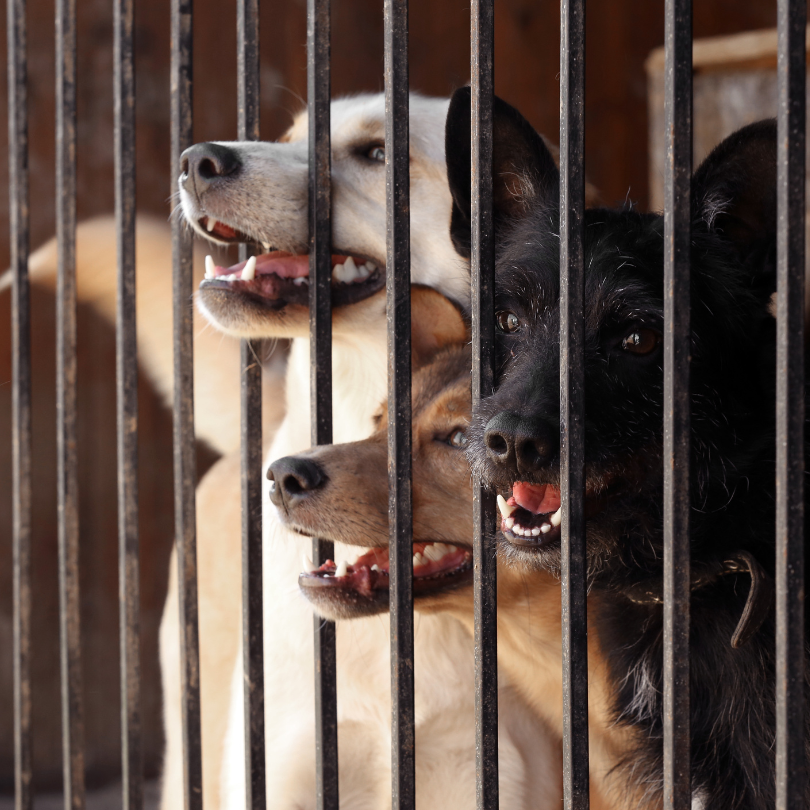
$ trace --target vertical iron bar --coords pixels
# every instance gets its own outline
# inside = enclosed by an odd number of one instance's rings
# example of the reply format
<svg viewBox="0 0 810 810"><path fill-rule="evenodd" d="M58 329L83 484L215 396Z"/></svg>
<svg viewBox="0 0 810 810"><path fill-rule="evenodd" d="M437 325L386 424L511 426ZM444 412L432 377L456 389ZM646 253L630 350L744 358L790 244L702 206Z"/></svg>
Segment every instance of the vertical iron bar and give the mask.
<svg viewBox="0 0 810 810"><path fill-rule="evenodd" d="M203 804L202 787L199 644L198 621L196 537L196 464L193 397L193 327L191 298L193 281L191 235L178 218L172 220L173 235L174 423L173 433L175 508L175 539L177 551L181 644L181 662L184 802L185 810L201 810ZM192 22L193 0L171 0L171 175L172 189L180 174L180 154L191 144L193 131L192 104Z"/></svg>
<svg viewBox="0 0 810 810"><path fill-rule="evenodd" d="M584 466L584 271L583 229L585 197L584 160L585 26L585 0L561 0L561 55L560 150L561 183L560 260L561 273L560 306L561 499L562 507L562 617L564 738L563 743L564 803L566 810L584 810L589 807L589 788L586 552L584 506L585 473Z"/></svg>
<svg viewBox="0 0 810 810"><path fill-rule="evenodd" d="M135 247L135 92L133 34L134 12L133 0L114 0L114 88L115 194L118 266L116 349L119 572L119 599L123 808L127 810L141 810L143 803L140 692L140 620L138 505L138 432Z"/></svg>
<svg viewBox="0 0 810 810"><path fill-rule="evenodd" d="M804 350L806 90L806 0L778 0L778 154L777 167L778 223L777 270L778 284L777 316L777 460L776 575L777 665L776 676L777 714L776 767L778 810L797 810L806 806L805 704L804 549L804 485L805 463L804 443L805 395Z"/></svg>
<svg viewBox="0 0 810 810"><path fill-rule="evenodd" d="M410 284L409 113L408 28L408 0L384 0L385 137L387 245L386 274L388 338L388 447L392 724L392 810L412 810L415 803L413 565L411 463L411 376Z"/></svg>
<svg viewBox="0 0 810 810"><path fill-rule="evenodd" d="M309 150L310 316L310 388L311 440L315 445L332 443L331 229L331 118L330 113L331 91L331 21L329 0L308 0L307 13L308 102ZM314 620L316 740L316 794L318 810L337 810L339 801L336 677L336 624L316 616ZM334 556L334 543L313 538L313 556L316 566Z"/></svg>
<svg viewBox="0 0 810 810"><path fill-rule="evenodd" d="M263 810L266 804L265 769L265 721L263 655L262 536L262 392L261 385L262 369L256 344L248 340L241 341L241 462L242 522L242 612L245 733L245 761L246 807L250 810ZM258 140L260 127L259 102L259 0L237 0L237 111L239 140ZM253 252L248 245L240 245L240 260L245 261Z"/></svg>
<svg viewBox="0 0 810 810"><path fill-rule="evenodd" d="M9 215L11 266L13 274L12 299L12 370L13 582L13 664L14 690L15 792L15 810L33 810L32 780L31 689L31 443L31 379L30 300L28 272L29 223L26 0L10 0L7 4L8 132L9 146Z"/></svg>
<svg viewBox="0 0 810 810"><path fill-rule="evenodd" d="M472 382L473 410L477 410L481 400L494 392L494 248L492 158L492 122L494 87L494 0L474 0L471 9L471 198L472 204L471 301L473 353ZM481 485L480 478L475 478L473 494L474 535L473 539L476 702L476 805L479 810L491 810L499 806L498 761L497 595L497 553L494 528L496 519L494 495Z"/></svg>
<svg viewBox="0 0 810 810"><path fill-rule="evenodd" d="M688 810L691 805L689 660L690 588L690 357L691 353L690 286L692 131L692 0L665 0L665 111L668 142L665 178L665 230L664 443L664 810Z"/></svg>
<svg viewBox="0 0 810 810"><path fill-rule="evenodd" d="M79 580L79 543L77 429L76 405L77 397L77 333L75 263L76 199L76 0L56 0L56 208L58 257L57 298L57 481L60 617L64 793L66 810L83 810L85 803L83 738L84 734L82 689Z"/></svg>

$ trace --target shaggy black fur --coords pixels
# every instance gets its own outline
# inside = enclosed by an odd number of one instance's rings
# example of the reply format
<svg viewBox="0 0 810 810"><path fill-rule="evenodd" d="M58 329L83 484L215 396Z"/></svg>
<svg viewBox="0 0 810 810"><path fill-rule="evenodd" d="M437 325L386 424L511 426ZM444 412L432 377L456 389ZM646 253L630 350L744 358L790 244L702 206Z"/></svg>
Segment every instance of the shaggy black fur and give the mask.
<svg viewBox="0 0 810 810"><path fill-rule="evenodd" d="M663 546L663 217L624 210L591 209L585 213L586 322L585 349L587 546L597 631L614 680L616 721L635 727L641 742L624 763L630 783L642 787L653 802L660 801L662 776L662 607L634 604L625 595L633 585L661 578ZM776 126L769 120L742 129L717 146L693 177L692 302L692 566L713 565L735 550L748 550L771 576L774 570L775 378L775 323L768 306L775 288L776 170ZM470 461L494 489L508 497L515 481L559 485L559 174L542 140L515 109L496 99L494 163L499 374L496 392L482 403L470 435ZM729 640L740 617L751 580L746 573L722 578L693 592L691 636L692 785L705 808L764 810L775 805L774 748L775 719L773 612L748 644L732 650ZM447 123L447 163L454 200L452 235L459 252L469 252L470 171L469 164L470 97L466 87L453 97ZM540 537L534 548L512 544L502 537L501 549L515 564L559 570L559 540ZM515 450L507 454L488 447L488 424L497 420L515 433Z"/></svg>

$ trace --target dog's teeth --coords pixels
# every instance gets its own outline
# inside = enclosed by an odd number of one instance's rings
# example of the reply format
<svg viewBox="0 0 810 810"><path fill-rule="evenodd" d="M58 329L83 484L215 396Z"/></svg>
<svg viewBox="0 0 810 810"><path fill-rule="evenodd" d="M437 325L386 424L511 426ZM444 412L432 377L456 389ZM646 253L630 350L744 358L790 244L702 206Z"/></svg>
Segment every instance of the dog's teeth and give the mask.
<svg viewBox="0 0 810 810"><path fill-rule="evenodd" d="M515 523L515 519L511 517L510 517L505 520L505 525L507 529L512 529Z"/></svg>
<svg viewBox="0 0 810 810"><path fill-rule="evenodd" d="M340 282L345 283L345 272L344 265L339 263L334 266L332 272L332 276L334 280Z"/></svg>
<svg viewBox="0 0 810 810"><path fill-rule="evenodd" d="M498 494L497 497L497 504L500 512L504 518L509 518L514 511L518 507L514 506L510 506L502 495Z"/></svg>
<svg viewBox="0 0 810 810"><path fill-rule="evenodd" d="M348 571L348 565L345 560L338 565L334 575L337 577L342 577L347 575Z"/></svg>
<svg viewBox="0 0 810 810"><path fill-rule="evenodd" d="M541 532L541 528L539 527L533 527L531 530L531 535L534 536L538 536Z"/></svg>
<svg viewBox="0 0 810 810"><path fill-rule="evenodd" d="M257 261L255 256L251 256L247 261L242 271L241 276L241 281L250 281L255 279Z"/></svg>
<svg viewBox="0 0 810 810"><path fill-rule="evenodd" d="M217 220L213 218L209 217L207 218L206 228L209 233L213 232L213 231L217 224Z"/></svg>
<svg viewBox="0 0 810 810"><path fill-rule="evenodd" d="M304 276L300 276L293 279L293 284L296 286L301 286L304 284L308 284L308 278Z"/></svg>
<svg viewBox="0 0 810 810"><path fill-rule="evenodd" d="M512 533L517 535L522 536L524 532L523 528L520 524L516 524L511 528Z"/></svg>
<svg viewBox="0 0 810 810"><path fill-rule="evenodd" d="M441 556L434 547L433 545L427 545L423 552L423 556L429 560L433 561L437 561Z"/></svg>
<svg viewBox="0 0 810 810"><path fill-rule="evenodd" d="M371 566L371 570L376 572L380 572L381 571L380 567L376 564L374 564Z"/></svg>
<svg viewBox="0 0 810 810"><path fill-rule="evenodd" d="M371 274L372 271L368 269L368 267L365 263L357 267L357 271L356 278L363 280L367 279Z"/></svg>
<svg viewBox="0 0 810 810"><path fill-rule="evenodd" d="M424 565L426 561L422 554L418 551L413 557L413 565L415 566L420 565Z"/></svg>
<svg viewBox="0 0 810 810"><path fill-rule="evenodd" d="M205 279L211 279L215 278L215 264L213 259L211 255L207 255L205 259Z"/></svg>
<svg viewBox="0 0 810 810"><path fill-rule="evenodd" d="M310 572L316 569L313 562L307 553L303 553L302 558L302 570L305 572Z"/></svg>
<svg viewBox="0 0 810 810"><path fill-rule="evenodd" d="M561 506L556 512L551 515L550 522L552 526L556 527L560 526L562 517L561 512Z"/></svg>
<svg viewBox="0 0 810 810"><path fill-rule="evenodd" d="M540 528L540 532L544 534L549 532L550 531L552 527L550 523L544 523L538 528Z"/></svg>
<svg viewBox="0 0 810 810"><path fill-rule="evenodd" d="M369 275L374 272L377 268L376 264L370 261L367 261L364 266L367 270Z"/></svg>
<svg viewBox="0 0 810 810"><path fill-rule="evenodd" d="M266 242L263 242L261 243L265 251L270 251L271 246L270 243Z"/></svg>
<svg viewBox="0 0 810 810"><path fill-rule="evenodd" d="M356 264L351 256L348 256L344 264L345 283L350 283L358 277L358 269Z"/></svg>

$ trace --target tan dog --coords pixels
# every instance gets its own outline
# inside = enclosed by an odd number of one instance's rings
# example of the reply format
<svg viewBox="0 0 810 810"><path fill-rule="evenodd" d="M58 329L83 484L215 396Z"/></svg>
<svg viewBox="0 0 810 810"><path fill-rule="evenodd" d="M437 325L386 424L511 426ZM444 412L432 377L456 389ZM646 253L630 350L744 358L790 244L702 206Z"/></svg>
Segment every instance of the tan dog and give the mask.
<svg viewBox="0 0 810 810"><path fill-rule="evenodd" d="M366 440L317 448L271 463L269 470L275 484L272 496L281 520L292 530L363 548L359 556L339 570L333 562L299 575L299 587L322 615L340 620L375 614L388 609L387 454L386 405L376 417L378 430ZM445 349L413 377L414 594L419 612L444 611L456 616L472 633L473 611L471 585L472 492L469 466L463 452L471 414L469 346ZM562 731L561 605L559 580L547 572L523 572L503 561L498 571L498 604L499 662L509 679L554 733L557 742L552 755L548 745L537 750L531 763L543 774L536 796L559 800L559 760ZM592 808L622 808L627 798L610 775L626 748L626 731L614 726L607 674L595 631L590 632L589 682ZM598 607L591 598L592 615Z"/></svg>
<svg viewBox="0 0 810 810"><path fill-rule="evenodd" d="M138 356L146 374L170 406L173 398L172 281L172 254L171 231L168 223L152 216L138 215L136 223L136 272L137 282ZM239 342L213 331L202 315L194 313L194 386L196 435L219 453L226 453L239 448L240 425ZM78 226L76 236L76 270L77 298L82 305L88 305L114 325L116 314L116 267L117 245L114 216L86 220ZM265 432L272 432L283 417L283 399L279 394L285 368L282 350L276 358L270 351L266 368L263 403ZM57 280L57 245L55 237L30 255L29 271L32 286L55 293ZM204 253L198 244L195 249L195 288L203 279ZM0 291L10 287L12 275L8 272L0 278Z"/></svg>
<svg viewBox="0 0 810 810"><path fill-rule="evenodd" d="M309 445L308 242L306 114L301 114L280 143L200 144L184 152L180 188L183 216L199 234L221 244L248 241L263 243L265 252L253 261L226 267L210 262L197 304L220 330L237 336L293 338L286 380L287 416L274 441L269 458L300 451ZM373 429L372 415L385 394L386 342L384 299L385 239L384 99L381 94L357 96L332 102L332 187L333 415L336 442L366 437ZM312 680L311 612L299 602L295 585L301 553L310 546L289 536L271 513L264 520L265 660L268 801L274 806L314 807L314 720ZM388 802L388 636L386 627L372 620L338 633L338 668L342 806L378 808ZM452 247L448 231L451 205L444 156L444 126L448 101L412 96L410 107L411 230L411 279L432 286L464 304L469 298L469 269ZM231 686L231 710L222 783L209 761L223 745L207 724L218 730L225 721L203 708L206 803L216 802L211 793L221 791L224 806L244 807L243 724L241 662L236 652L232 679L219 665L206 669L206 604L214 613L221 607L207 597L208 583L200 578L202 680L219 696ZM441 718L455 711L456 699L444 686L442 663L470 645L462 627L444 617L423 617L417 637L417 659L427 662L417 668L417 734L442 748ZM163 808L175 808L181 799L180 763L179 705L167 701L166 723L167 747ZM165 678L177 683L176 650L178 634L176 611L170 601L161 632ZM437 759L433 768L417 763L422 794L431 807L446 800L449 781L431 783L432 773L442 773ZM203 528L197 553L222 553L223 536L206 539ZM238 480L228 476L230 490L218 488L209 508L215 509L225 497L238 498ZM238 616L238 581L230 590L229 615ZM473 763L473 740L463 739L465 762ZM470 805L467 792L445 803ZM369 772L370 744L380 765Z"/></svg>

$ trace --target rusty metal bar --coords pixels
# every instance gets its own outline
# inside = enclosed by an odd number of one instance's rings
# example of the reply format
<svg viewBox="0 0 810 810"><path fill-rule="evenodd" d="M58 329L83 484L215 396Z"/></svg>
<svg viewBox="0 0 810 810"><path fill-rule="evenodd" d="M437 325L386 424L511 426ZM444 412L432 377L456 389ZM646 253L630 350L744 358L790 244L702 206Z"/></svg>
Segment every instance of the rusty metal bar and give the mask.
<svg viewBox="0 0 810 810"><path fill-rule="evenodd" d="M494 0L474 0L471 9L471 214L472 233L471 252L471 303L473 352L472 385L473 411L477 410L481 400L493 393L495 369L494 325L494 241L492 163L493 146L492 135L494 87ZM476 802L478 810L491 810L499 806L498 763L497 583L497 548L494 529L496 521L494 496L477 479L474 483L473 502L474 604L476 700Z"/></svg>
<svg viewBox="0 0 810 810"><path fill-rule="evenodd" d="M310 323L310 392L311 440L314 445L332 443L331 231L331 140L330 136L331 70L331 27L330 0L307 0L307 31L309 156L309 224L310 246L309 299ZM319 810L337 810L339 801L336 675L336 633L334 623L314 616L316 741L316 799ZM334 543L314 538L313 543L313 559L318 566L334 556Z"/></svg>
<svg viewBox="0 0 810 810"><path fill-rule="evenodd" d="M392 728L392 810L413 810L415 799L413 563L411 464L411 353L410 308L409 87L408 54L408 0L384 0L385 130L387 242L386 275L388 334L388 443Z"/></svg>
<svg viewBox="0 0 810 810"><path fill-rule="evenodd" d="M587 602L584 499L585 486L584 443L584 250L583 239L585 196L584 151L585 41L585 0L561 0L560 166L561 170L560 223L560 367L562 551L563 750L563 777L565 810L586 810L589 806L587 623Z"/></svg>
<svg viewBox="0 0 810 810"><path fill-rule="evenodd" d="M777 354L776 603L777 639L776 686L777 708L776 754L777 810L798 810L805 807L806 786L805 655L804 595L805 581L804 484L805 466L804 429L805 411L804 305L805 297L806 40L807 0L778 0L778 142L777 165Z"/></svg>
<svg viewBox="0 0 810 810"><path fill-rule="evenodd" d="M241 487L242 497L242 608L246 807L250 810L262 810L266 805L264 673L263 648L262 523L262 372L258 344L244 339L241 343ZM260 127L259 12L259 0L237 0L237 136L239 140L258 140ZM255 251L243 243L240 247L240 260L244 261Z"/></svg>
<svg viewBox="0 0 810 810"><path fill-rule="evenodd" d="M27 33L25 0L8 0L7 9L8 134L9 158L9 235L12 282L12 487L13 647L15 779L15 810L33 810L32 774L33 764L31 681L31 563L32 473L30 294L28 273L29 229L28 117L27 106Z"/></svg>
<svg viewBox="0 0 810 810"><path fill-rule="evenodd" d="M203 804L202 781L199 636L198 623L196 536L196 462L193 396L193 324L191 298L193 284L191 235L178 218L172 221L173 235L174 381L174 442L175 538L177 550L180 619L184 804L185 810L201 810ZM171 183L176 183L180 175L180 154L193 142L192 85L193 77L192 46L193 0L171 0Z"/></svg>
<svg viewBox="0 0 810 810"><path fill-rule="evenodd" d="M60 618L64 793L66 810L83 810L85 803L83 739L84 735L81 654L79 577L79 517L77 440L77 337L75 259L76 211L76 9L75 0L56 0L56 208L58 259L57 283L57 484Z"/></svg>
<svg viewBox="0 0 810 810"><path fill-rule="evenodd" d="M118 268L116 352L119 572L120 650L123 810L141 810L143 802L140 673L140 620L138 498L138 395L136 325L135 224L136 201L135 190L135 86L133 40L134 10L133 0L114 0L114 120L115 192Z"/></svg>
<svg viewBox="0 0 810 810"><path fill-rule="evenodd" d="M665 179L664 394L664 792L664 810L687 810L692 807L690 761L689 630L690 616L690 355L691 351L690 290L692 131L692 0L665 0L665 112L668 137Z"/></svg>

